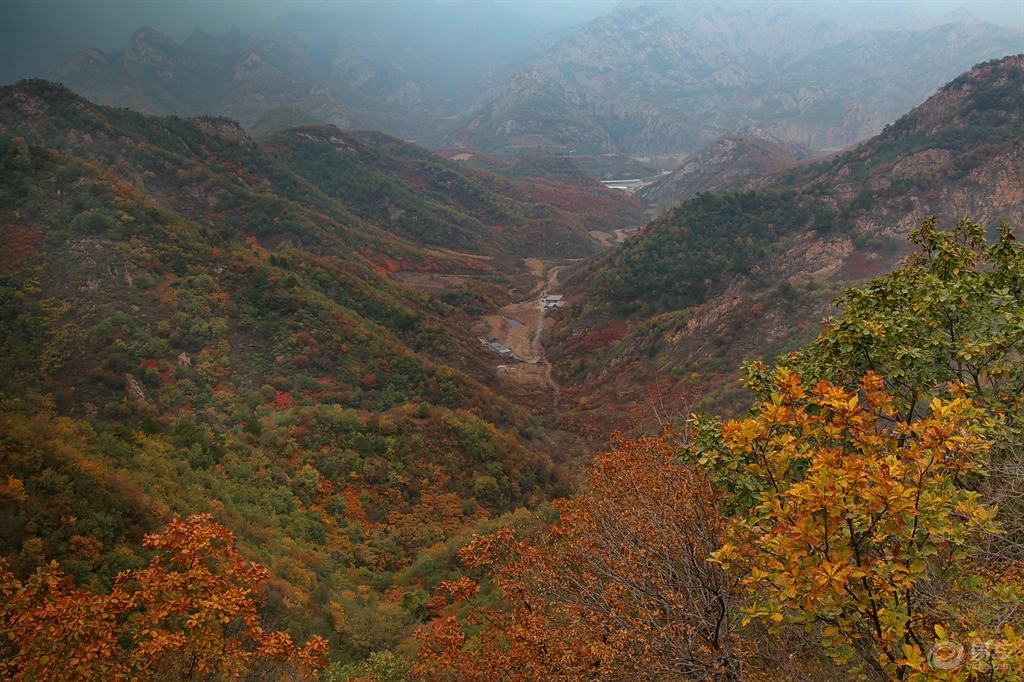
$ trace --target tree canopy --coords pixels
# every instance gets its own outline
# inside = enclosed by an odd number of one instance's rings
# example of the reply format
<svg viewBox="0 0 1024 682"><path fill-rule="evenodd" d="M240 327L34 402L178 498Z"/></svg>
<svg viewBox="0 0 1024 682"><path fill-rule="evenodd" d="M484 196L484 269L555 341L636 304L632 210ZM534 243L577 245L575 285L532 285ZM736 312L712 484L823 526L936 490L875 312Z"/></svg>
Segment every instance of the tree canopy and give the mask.
<svg viewBox="0 0 1024 682"><path fill-rule="evenodd" d="M170 522L163 532L147 536L144 545L157 552L146 568L121 572L107 595L78 589L55 561L21 582L5 569L0 575L0 620L4 634L0 647L0 672L13 682L35 680L135 680L240 679L257 669L267 678L303 679L315 677L315 671L326 666L327 641L316 635L299 648L287 634L265 630L257 610L258 588L271 577L264 567L241 557L234 545L235 537L206 514Z"/></svg>

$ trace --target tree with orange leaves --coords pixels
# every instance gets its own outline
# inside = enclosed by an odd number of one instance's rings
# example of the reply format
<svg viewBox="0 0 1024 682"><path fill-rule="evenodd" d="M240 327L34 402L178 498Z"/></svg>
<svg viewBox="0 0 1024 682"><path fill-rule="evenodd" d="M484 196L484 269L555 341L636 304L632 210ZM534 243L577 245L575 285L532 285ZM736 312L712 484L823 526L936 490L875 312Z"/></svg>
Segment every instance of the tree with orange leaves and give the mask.
<svg viewBox="0 0 1024 682"><path fill-rule="evenodd" d="M270 574L258 564L244 560L234 547L234 535L204 514L170 522L163 533L147 536L144 545L158 552L147 568L119 574L109 595L96 595L76 588L55 562L21 583L5 570L0 576L0 625L4 634L0 644L0 675L13 681L34 680L238 679L257 671L267 678L316 678L316 670L326 666L326 641L316 636L300 649L287 634L263 630L256 607L256 589Z"/></svg>
<svg viewBox="0 0 1024 682"><path fill-rule="evenodd" d="M674 461L675 447L666 439L621 440L592 466L587 488L572 500L559 503L560 518L540 543L518 542L506 527L490 536L478 538L459 554L465 565L491 572L506 606L499 610L473 609L471 618L484 626L477 648L466 647L467 634L459 620L446 616L432 621L417 635L422 645L418 672L430 680L645 679L736 679L740 672L730 617L737 585L735 579L708 559L719 548L723 519L718 516L716 495L698 471ZM440 586L457 600L473 598L477 585L467 578Z"/></svg>

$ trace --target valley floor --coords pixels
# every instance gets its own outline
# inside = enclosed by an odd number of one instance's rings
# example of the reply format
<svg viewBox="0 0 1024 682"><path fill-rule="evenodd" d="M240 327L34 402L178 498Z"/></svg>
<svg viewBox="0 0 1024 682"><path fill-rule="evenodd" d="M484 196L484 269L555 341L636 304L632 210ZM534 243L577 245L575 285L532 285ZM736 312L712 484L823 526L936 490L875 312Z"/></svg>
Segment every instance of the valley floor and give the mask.
<svg viewBox="0 0 1024 682"><path fill-rule="evenodd" d="M567 262L542 261L536 260L534 271L539 277L538 283L531 293L531 298L525 301L508 304L496 312L473 320L471 331L482 343L487 344L495 341L512 352L508 358L495 354L494 370L504 378L521 386L550 387L556 398L559 388L553 377L541 340L547 310L546 297L558 289L558 271L567 266Z"/></svg>

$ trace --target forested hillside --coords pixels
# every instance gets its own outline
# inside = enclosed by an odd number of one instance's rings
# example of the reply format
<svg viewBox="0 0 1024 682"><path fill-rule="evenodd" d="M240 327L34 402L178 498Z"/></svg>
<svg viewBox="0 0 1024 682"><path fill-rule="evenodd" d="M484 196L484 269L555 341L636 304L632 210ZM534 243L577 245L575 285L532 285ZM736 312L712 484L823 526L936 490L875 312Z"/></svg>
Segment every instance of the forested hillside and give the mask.
<svg viewBox="0 0 1024 682"><path fill-rule="evenodd" d="M0 228L3 238L0 287L0 481L1 557L20 580L56 559L79 587L105 593L125 569L143 570L155 552L143 539L173 518L205 512L235 534L243 554L268 568L262 621L303 641L315 634L329 638L335 659L345 660L397 646L438 602L432 587L446 574L447 544L515 508L535 508L571 490L570 460L582 451L573 436L544 429L537 417L498 394L479 343L466 332L469 314L507 303L510 289L534 284L522 256L573 257L595 252L581 209L561 210L530 200L531 186L479 170L467 172L429 152L380 133L348 134L329 127L303 127L255 143L231 120L159 118L93 105L55 84L32 80L0 90ZM427 292L403 285L400 272L459 274L463 283ZM629 213L637 204L597 186L610 207ZM559 184L557 192L590 194L596 188Z"/></svg>

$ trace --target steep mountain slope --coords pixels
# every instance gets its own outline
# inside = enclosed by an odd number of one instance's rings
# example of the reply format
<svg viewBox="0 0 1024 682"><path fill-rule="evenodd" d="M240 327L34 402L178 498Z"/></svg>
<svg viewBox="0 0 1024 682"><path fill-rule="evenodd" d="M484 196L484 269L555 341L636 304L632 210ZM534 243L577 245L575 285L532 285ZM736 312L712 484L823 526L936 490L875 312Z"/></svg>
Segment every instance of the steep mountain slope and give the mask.
<svg viewBox="0 0 1024 682"><path fill-rule="evenodd" d="M706 40L689 40L676 24L648 7L633 7L613 12L565 38L529 66L513 76L489 107L487 131L496 147L578 146L605 149L623 148L639 153L651 148L650 140L662 140L661 149L691 151L728 126L728 101L716 87L752 82L757 67ZM473 140L484 146L490 141L477 135ZM687 101L685 109L676 111L679 101Z"/></svg>
<svg viewBox="0 0 1024 682"><path fill-rule="evenodd" d="M781 67L803 58L823 48L846 40L856 32L849 21L830 15L829 8L822 3L816 4L811 14L797 3L780 2L767 6L762 3L735 2L731 3L714 3L699 0L685 3L659 3L655 6L658 11L673 19L691 35L697 35L724 48L733 54L755 56ZM643 5L642 1L631 4Z"/></svg>
<svg viewBox="0 0 1024 682"><path fill-rule="evenodd" d="M325 212L343 225L358 225L354 239L363 253L379 250L389 258L402 259L410 243L393 239L399 233L423 246L444 247L513 262L525 254L547 258L578 257L594 253L598 245L586 235L584 221L569 210L558 210L531 199L520 184L504 182L498 191L489 190L486 183L498 181L489 173L475 170L468 176L463 168L417 146L383 134L368 132L346 133L332 127L306 127L275 135L261 145L254 144L233 121L203 117L191 122L219 142L219 156L183 141L174 119L142 119L131 112L100 108L43 85L52 97L67 100L66 106L56 106L30 86L9 90L11 106L0 112L0 121L13 130L34 130L40 141L72 148L89 159L123 158L127 163L113 167L135 186L193 218L211 220L291 243L338 238L342 232L298 228L284 209L273 219L252 208L255 198L243 201L202 167L211 164L215 175L224 171L240 175L246 194L258 194L260 188L272 188L276 200L287 198L296 211ZM137 145L153 134L180 156L173 161L184 166L184 173L167 177L167 168L142 162ZM593 184L573 190L583 194L599 188L604 199L629 213L637 203ZM112 135L103 128L102 120L117 126L140 126L138 135ZM47 122L42 128L30 128L34 116ZM132 155L140 156L140 164L133 164Z"/></svg>
<svg viewBox="0 0 1024 682"><path fill-rule="evenodd" d="M639 236L572 273L564 290L571 306L556 313L560 318L549 340L549 357L557 361L561 379L570 386L560 394L566 410L599 404L601 424L610 423L608 405L656 394L678 396L695 390L706 406L728 411L741 408L745 397L731 384L739 358L772 355L811 336L840 286L888 271L906 249L905 235L928 215L938 214L947 222L966 215L988 228L1000 220L1020 224L1024 214L1024 57L1012 57L980 65L951 82L925 103L888 127L882 134L828 162L790 169L774 176L695 197L645 228Z"/></svg>
<svg viewBox="0 0 1024 682"><path fill-rule="evenodd" d="M527 410L497 393L485 350L468 333L470 315L508 302L510 288L535 284L519 250L533 248L541 255L583 255L595 248L575 213L538 207L500 192L524 192L520 183L474 170L493 190L428 151L378 133L349 134L319 125L276 134L259 146L228 118L157 118L92 104L52 82L28 81L0 90L0 385L0 517L4 526L0 554L19 576L57 558L83 583L106 586L120 570L146 562L141 535L184 513L209 512L239 535L246 552L272 569L266 616L301 639L316 631L332 638L338 654L355 657L395 645L427 612L428 592L445 573L446 546L492 516L569 492L568 462L580 445L565 433L545 430ZM458 275L462 283L422 291L407 287L396 274L401 271Z"/></svg>
<svg viewBox="0 0 1024 682"><path fill-rule="evenodd" d="M108 54L93 48L77 54L49 76L95 101L115 106L128 106L147 113L189 116L209 114L226 115L239 120L248 131L262 133L300 122L331 123L343 128L378 128L410 139L431 137L433 129L445 126L443 119L468 106L495 84L495 74L509 75L501 66L531 52L530 41L541 36L545 27L497 3L466 2L458 3L362 3L345 11L312 12L293 10L269 24L271 31L252 36L235 29L219 37L197 29L181 45L149 28L138 29L125 49ZM294 110L305 112L313 120L301 121Z"/></svg>
<svg viewBox="0 0 1024 682"><path fill-rule="evenodd" d="M817 151L837 151L870 136L972 63L1020 51L1021 32L989 25L943 25L924 31L854 32L827 20L798 14L791 8L736 4L727 8L706 5L627 4L568 36L514 76L488 106L481 106L468 128L471 139L484 151L513 155L519 149L541 147L623 151L638 155L691 153L722 137L754 124L782 141L798 143Z"/></svg>
<svg viewBox="0 0 1024 682"><path fill-rule="evenodd" d="M893 121L909 109L921 103L938 88L974 64L985 60L1021 53L1024 48L1024 34L1017 30L1001 28L986 24L963 24L949 23L918 31L873 31L857 33L849 39L808 56L791 65L781 78L825 90L834 89L845 99L881 113L886 121ZM828 106L801 107L801 115L787 116L765 125L765 132L814 148L836 150L850 145L844 138L828 144L815 141L823 134L817 128L835 124L839 117L831 101ZM845 107L842 116L849 116L850 107Z"/></svg>
<svg viewBox="0 0 1024 682"><path fill-rule="evenodd" d="M697 193L711 190L745 175L771 173L796 164L801 157L796 153L768 140L749 139L731 135L718 141L706 150L688 160L681 166L665 177L637 191L634 196L650 202L663 198L685 200Z"/></svg>
<svg viewBox="0 0 1024 682"><path fill-rule="evenodd" d="M587 232L594 219L604 220L604 214L594 215L588 204L596 201L609 211L606 226L638 220L641 208L635 201L611 192L592 179L583 186L558 186L561 202L541 193L536 184L509 182L487 172L465 171L420 147L377 133L362 131L346 134L327 128L303 128L270 136L263 143L287 162L290 168L329 195L342 200L357 214L425 244L452 248L507 260L510 255L572 258L593 254L597 247Z"/></svg>
<svg viewBox="0 0 1024 682"><path fill-rule="evenodd" d="M292 35L281 33L252 37L236 31L216 38L196 31L183 46L145 26L137 30L124 50L109 54L93 49L77 54L51 76L92 100L106 105L127 107L149 114L190 116L212 114L234 117L248 130L268 130L268 122L282 117L282 107L303 112L315 121L343 127L383 128L412 137L420 130L419 124L433 118L437 104L429 90L389 63L377 64L361 59L347 46L336 40L314 52ZM284 124L296 122L285 117Z"/></svg>

